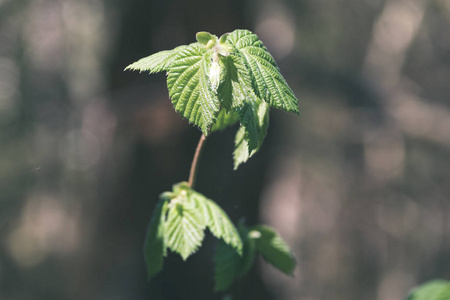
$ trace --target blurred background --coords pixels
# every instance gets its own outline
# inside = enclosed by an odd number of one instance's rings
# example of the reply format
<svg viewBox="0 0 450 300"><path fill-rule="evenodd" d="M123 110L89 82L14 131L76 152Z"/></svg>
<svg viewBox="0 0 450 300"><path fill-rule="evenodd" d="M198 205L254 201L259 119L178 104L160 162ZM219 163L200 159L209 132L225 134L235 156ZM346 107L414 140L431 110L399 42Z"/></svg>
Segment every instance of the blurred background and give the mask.
<svg viewBox="0 0 450 300"><path fill-rule="evenodd" d="M332 300L402 300L413 286L433 278L450 279L450 0L227 0L217 1L195 0L0 0L0 299L60 300L83 299L109 300L136 299L222 299L224 294L213 294L212 257L215 240L209 235L200 251L185 263L177 255L169 255L163 271L148 283L142 252L145 231L159 194L180 181L187 180L190 164L200 133L175 113L168 98L164 74L151 75L122 71L128 64L155 52L194 42L196 32L206 30L218 35L241 27L256 32L279 64L282 73L300 100L301 117L273 110L267 137L261 151L237 171L231 171L235 127L209 137L200 162L197 190L218 202L235 222L244 217L248 225L265 223L275 227L293 248L299 264L294 279L283 275L261 260L233 291L235 299Z"/></svg>

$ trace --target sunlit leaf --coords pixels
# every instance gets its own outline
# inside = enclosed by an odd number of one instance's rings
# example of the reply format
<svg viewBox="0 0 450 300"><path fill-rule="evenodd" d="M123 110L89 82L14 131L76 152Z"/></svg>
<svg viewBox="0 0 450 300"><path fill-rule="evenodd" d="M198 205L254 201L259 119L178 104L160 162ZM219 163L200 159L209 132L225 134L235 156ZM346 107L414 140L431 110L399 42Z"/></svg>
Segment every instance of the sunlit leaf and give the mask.
<svg viewBox="0 0 450 300"><path fill-rule="evenodd" d="M196 192L192 192L191 195L195 200L197 204L198 209L201 213L204 219L207 226L213 235L219 239L223 239L224 242L234 248L238 252L236 253L242 254L242 242L238 232L233 224L225 212L214 202L201 194Z"/></svg>
<svg viewBox="0 0 450 300"><path fill-rule="evenodd" d="M227 36L226 42L232 46L235 52L233 55L240 57L245 63L250 72L255 92L258 97L270 103L270 106L290 112L299 113L298 106L298 101L293 92L281 74L279 69L275 61L266 48L256 35L247 30L236 30Z"/></svg>
<svg viewBox="0 0 450 300"><path fill-rule="evenodd" d="M197 209L190 207L187 203L172 201L168 213L166 224L166 233L165 238L167 247L173 251L181 255L184 261L192 254L196 252L201 245L204 238L204 232L205 226L202 220L202 217Z"/></svg>
<svg viewBox="0 0 450 300"><path fill-rule="evenodd" d="M215 236L231 246L240 254L242 253L242 242L236 229L225 212L213 201L207 198L203 195L191 189L187 183L183 182L173 186L173 192L163 194L171 197L169 207L167 219L165 222L165 239L167 247L173 251L178 253L185 259L195 252L203 241L205 228L208 227L214 236Z"/></svg>
<svg viewBox="0 0 450 300"><path fill-rule="evenodd" d="M208 32L203 31L197 33L196 36L197 41L201 44L206 48L212 48L217 41L218 40L216 36Z"/></svg>
<svg viewBox="0 0 450 300"><path fill-rule="evenodd" d="M208 135L213 125L216 121L220 109L219 100L216 93L213 91L209 77L211 64L212 50L207 50L197 42L190 45L179 53L171 64L167 80L169 95L176 111L200 128L205 135Z"/></svg>
<svg viewBox="0 0 450 300"><path fill-rule="evenodd" d="M147 57L141 59L126 67L125 70L130 70L147 71L151 73L156 73L164 71L168 71L173 61L179 53L188 47L183 45L171 50L167 50L158 52Z"/></svg>

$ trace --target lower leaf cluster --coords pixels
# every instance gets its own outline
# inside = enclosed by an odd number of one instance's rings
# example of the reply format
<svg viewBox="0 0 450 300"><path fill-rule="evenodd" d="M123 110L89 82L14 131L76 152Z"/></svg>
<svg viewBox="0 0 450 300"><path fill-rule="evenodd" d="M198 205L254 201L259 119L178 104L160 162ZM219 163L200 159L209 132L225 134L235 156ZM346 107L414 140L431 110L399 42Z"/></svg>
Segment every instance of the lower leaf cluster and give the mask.
<svg viewBox="0 0 450 300"><path fill-rule="evenodd" d="M149 278L157 273L162 269L164 257L167 255L167 249L179 254L185 260L191 255L196 252L201 245L204 238L204 231L207 227L214 236L218 238L231 247L238 255L242 255L242 242L236 229L224 211L216 204L211 200L191 189L187 183L182 182L173 186L173 192L166 192L161 194L157 206L148 228L144 248L144 256L146 261L148 277Z"/></svg>
<svg viewBox="0 0 450 300"><path fill-rule="evenodd" d="M223 210L213 201L201 194L191 189L187 183L183 182L173 186L172 192L165 192L161 194L155 211L148 228L144 248L144 254L149 278L162 270L164 258L167 254L167 249L179 254L184 260L197 251L201 245L205 235L204 231L207 227L214 236L221 240L217 244L214 258L215 266L215 291L222 291L228 289L234 281L247 273L253 265L256 254L261 254L265 260L287 275L292 275L296 265L296 261L288 245L275 230L267 226L261 225L250 227L240 224L238 231Z"/></svg>

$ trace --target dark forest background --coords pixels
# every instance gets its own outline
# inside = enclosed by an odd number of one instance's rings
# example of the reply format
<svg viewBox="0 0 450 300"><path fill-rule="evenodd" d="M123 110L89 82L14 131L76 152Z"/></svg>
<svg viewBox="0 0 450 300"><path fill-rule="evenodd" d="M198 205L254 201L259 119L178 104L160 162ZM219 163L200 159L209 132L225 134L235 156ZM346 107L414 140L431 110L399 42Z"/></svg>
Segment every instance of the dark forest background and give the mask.
<svg viewBox="0 0 450 300"><path fill-rule="evenodd" d="M186 179L200 131L178 117L169 101L164 76L122 72L127 65L152 53L195 41L195 32L206 30L218 35L241 27L256 32L279 64L282 73L300 100L301 117L275 110L271 115L269 132L261 151L237 171L232 171L232 155L235 127L209 137L198 170L197 190L218 202L235 222L244 217L247 224L265 223L275 227L293 248L299 264L294 279L283 275L262 261L233 289L235 299L332 300L403 300L411 288L431 278L450 279L450 0L266 0L262 1L224 0L0 0L0 299L23 300L222 299L224 294L213 294L212 257L215 240L209 235L200 251L185 263L176 255L168 256L163 272L147 283L142 251L145 231L159 194Z"/></svg>

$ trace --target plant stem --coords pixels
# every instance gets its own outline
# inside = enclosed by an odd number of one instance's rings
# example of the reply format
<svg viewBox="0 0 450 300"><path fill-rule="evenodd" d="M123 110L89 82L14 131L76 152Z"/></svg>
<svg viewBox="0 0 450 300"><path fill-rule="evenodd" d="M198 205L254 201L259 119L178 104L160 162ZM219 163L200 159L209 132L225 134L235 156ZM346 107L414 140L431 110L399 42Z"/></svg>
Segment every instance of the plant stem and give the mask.
<svg viewBox="0 0 450 300"><path fill-rule="evenodd" d="M201 154L203 144L206 138L204 134L202 134L198 143L192 162L190 172L189 179L188 183L191 188L195 188L194 187L196 176L197 167L200 154Z"/></svg>

